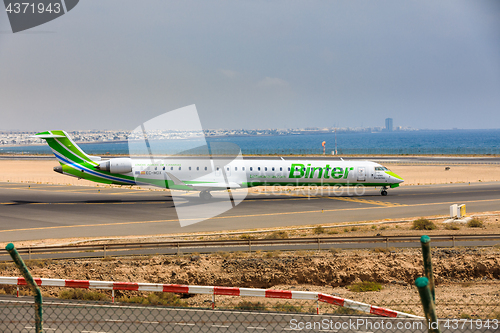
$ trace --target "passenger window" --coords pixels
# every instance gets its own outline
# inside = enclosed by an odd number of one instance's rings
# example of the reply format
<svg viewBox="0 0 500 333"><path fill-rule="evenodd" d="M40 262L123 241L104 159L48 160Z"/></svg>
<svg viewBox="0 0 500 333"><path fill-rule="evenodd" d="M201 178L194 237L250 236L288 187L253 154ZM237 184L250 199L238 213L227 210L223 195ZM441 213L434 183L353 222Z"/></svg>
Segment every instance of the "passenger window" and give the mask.
<svg viewBox="0 0 500 333"><path fill-rule="evenodd" d="M242 171L245 171L245 167L242 167Z"/></svg>
<svg viewBox="0 0 500 333"><path fill-rule="evenodd" d="M189 167L189 171L191 171L191 167Z"/></svg>
<svg viewBox="0 0 500 333"><path fill-rule="evenodd" d="M276 168L272 167L272 171L275 171L275 169Z"/></svg>
<svg viewBox="0 0 500 333"><path fill-rule="evenodd" d="M267 171L267 167L265 167L265 171Z"/></svg>
<svg viewBox="0 0 500 333"><path fill-rule="evenodd" d="M199 171L199 167L197 167L197 171Z"/></svg>
<svg viewBox="0 0 500 333"><path fill-rule="evenodd" d="M205 171L207 171L207 167L205 167Z"/></svg>
<svg viewBox="0 0 500 333"><path fill-rule="evenodd" d="M282 171L282 167L280 167L280 171Z"/></svg>
<svg viewBox="0 0 500 333"><path fill-rule="evenodd" d="M163 167L163 170L165 170L165 167Z"/></svg>
<svg viewBox="0 0 500 333"><path fill-rule="evenodd" d="M179 170L181 170L181 167L179 167Z"/></svg>
<svg viewBox="0 0 500 333"><path fill-rule="evenodd" d="M171 167L171 170L173 170L173 167Z"/></svg>
<svg viewBox="0 0 500 333"><path fill-rule="evenodd" d="M250 167L250 171L253 171L253 167Z"/></svg>
<svg viewBox="0 0 500 333"><path fill-rule="evenodd" d="M235 171L237 171L237 167L235 167Z"/></svg>
<svg viewBox="0 0 500 333"><path fill-rule="evenodd" d="M258 167L258 171L260 171L260 169L262 168Z"/></svg>
<svg viewBox="0 0 500 333"><path fill-rule="evenodd" d="M291 169L292 168L288 167L288 171L291 171Z"/></svg>
<svg viewBox="0 0 500 333"><path fill-rule="evenodd" d="M155 167L155 172L157 169L157 167Z"/></svg>
<svg viewBox="0 0 500 333"><path fill-rule="evenodd" d="M299 171L299 168L297 167L296 166L295 171Z"/></svg>

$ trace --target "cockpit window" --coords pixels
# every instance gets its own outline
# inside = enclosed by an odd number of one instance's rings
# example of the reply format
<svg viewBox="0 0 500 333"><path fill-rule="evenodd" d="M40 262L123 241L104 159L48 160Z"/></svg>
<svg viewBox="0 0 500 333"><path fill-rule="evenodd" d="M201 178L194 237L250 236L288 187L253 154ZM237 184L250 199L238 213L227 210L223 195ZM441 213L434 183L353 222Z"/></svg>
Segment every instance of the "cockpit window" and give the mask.
<svg viewBox="0 0 500 333"><path fill-rule="evenodd" d="M385 167L375 167L375 171L390 171Z"/></svg>

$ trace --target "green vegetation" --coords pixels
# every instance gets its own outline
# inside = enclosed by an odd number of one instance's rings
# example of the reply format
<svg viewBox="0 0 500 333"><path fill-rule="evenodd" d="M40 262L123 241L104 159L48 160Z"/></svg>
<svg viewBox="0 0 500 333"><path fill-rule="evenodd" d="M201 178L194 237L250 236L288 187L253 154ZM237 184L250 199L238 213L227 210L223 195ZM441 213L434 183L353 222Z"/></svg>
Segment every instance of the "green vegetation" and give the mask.
<svg viewBox="0 0 500 333"><path fill-rule="evenodd" d="M444 228L447 230L458 230L460 229L460 225L457 223L449 223L445 224Z"/></svg>
<svg viewBox="0 0 500 333"><path fill-rule="evenodd" d="M325 228L321 226L318 226L314 228L313 231L314 234L321 234L325 233Z"/></svg>
<svg viewBox="0 0 500 333"><path fill-rule="evenodd" d="M288 234L284 231L275 231L265 237L267 239L284 239L288 238Z"/></svg>
<svg viewBox="0 0 500 333"><path fill-rule="evenodd" d="M291 304L287 303L284 303L284 304L277 302L273 307L276 311L283 312L301 312L302 308L301 306L295 306Z"/></svg>
<svg viewBox="0 0 500 333"><path fill-rule="evenodd" d="M268 258L278 257L281 253L281 251L277 250L276 251L272 251L266 252L265 257Z"/></svg>
<svg viewBox="0 0 500 333"><path fill-rule="evenodd" d="M472 319L471 315L464 313L463 312L460 316L460 319Z"/></svg>
<svg viewBox="0 0 500 333"><path fill-rule="evenodd" d="M134 303L146 305L158 305L171 306L182 307L187 306L187 303L183 301L176 295L172 293L167 293L158 292L149 294L147 297L137 296L131 296L133 297L124 296L117 298L117 302L130 303Z"/></svg>
<svg viewBox="0 0 500 333"><path fill-rule="evenodd" d="M421 219L414 220L413 223L412 229L415 230L432 230L436 229L436 228L435 224L431 221L427 219L423 218L419 218Z"/></svg>
<svg viewBox="0 0 500 333"><path fill-rule="evenodd" d="M266 308L264 304L260 302L240 301L235 307L236 309L245 310L266 310Z"/></svg>
<svg viewBox="0 0 500 333"><path fill-rule="evenodd" d="M360 292L375 291L379 291L383 289L383 287L380 283L367 281L363 281L361 282L355 283L349 286L348 287L349 290L353 292Z"/></svg>
<svg viewBox="0 0 500 333"><path fill-rule="evenodd" d="M248 240L252 240L257 238L257 237L253 235L243 234L238 237L241 239Z"/></svg>
<svg viewBox="0 0 500 333"><path fill-rule="evenodd" d="M352 228L351 226L351 231L357 231L358 229L358 227L353 226Z"/></svg>
<svg viewBox="0 0 500 333"><path fill-rule="evenodd" d="M349 308L343 307L336 307L334 311L335 314L349 315L353 315L355 314L359 315L364 314L363 312Z"/></svg>
<svg viewBox="0 0 500 333"><path fill-rule="evenodd" d="M37 267L42 268L46 267L52 263L52 260L50 259L34 259L32 260L25 260L25 263L28 268L30 268Z"/></svg>
<svg viewBox="0 0 500 333"><path fill-rule="evenodd" d="M475 218L471 220L467 223L467 225L468 227L473 228L483 228L484 226L484 224L482 220Z"/></svg>
<svg viewBox="0 0 500 333"><path fill-rule="evenodd" d="M372 252L377 253L385 253L390 252L388 248L383 248L380 247L372 249Z"/></svg>
<svg viewBox="0 0 500 333"><path fill-rule="evenodd" d="M327 234L339 234L339 231L337 230L332 230L327 232L329 233Z"/></svg>
<svg viewBox="0 0 500 333"><path fill-rule="evenodd" d="M68 290L61 290L58 297L62 299L87 300L85 301L108 301L109 297L105 294L101 293L97 291L92 291L84 289L72 289Z"/></svg>

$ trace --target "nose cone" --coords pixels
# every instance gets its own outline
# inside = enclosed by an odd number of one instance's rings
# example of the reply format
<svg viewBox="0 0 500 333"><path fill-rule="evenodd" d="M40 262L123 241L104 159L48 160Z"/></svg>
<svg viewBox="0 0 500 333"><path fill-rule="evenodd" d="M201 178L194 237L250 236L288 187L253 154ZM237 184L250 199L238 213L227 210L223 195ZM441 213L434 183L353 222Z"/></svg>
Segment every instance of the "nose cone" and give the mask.
<svg viewBox="0 0 500 333"><path fill-rule="evenodd" d="M393 172L389 171L386 171L386 172L390 177L391 182L397 183L398 184L404 182L404 179L398 175Z"/></svg>

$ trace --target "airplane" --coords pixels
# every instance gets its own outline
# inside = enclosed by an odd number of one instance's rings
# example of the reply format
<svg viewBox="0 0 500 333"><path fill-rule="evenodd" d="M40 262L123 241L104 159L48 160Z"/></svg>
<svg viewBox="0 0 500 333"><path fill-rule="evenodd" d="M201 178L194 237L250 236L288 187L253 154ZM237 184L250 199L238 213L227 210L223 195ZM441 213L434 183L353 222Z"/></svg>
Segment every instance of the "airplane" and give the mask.
<svg viewBox="0 0 500 333"><path fill-rule="evenodd" d="M32 137L46 140L61 165L54 167L55 172L104 184L132 185L147 185L171 189L191 191L200 191L200 198L207 201L212 198L211 191L245 188L260 186L366 186L381 188L381 195L386 196L388 188L396 188L405 180L380 164L368 161L322 160L269 160L259 159L245 160L241 159L229 160L181 158L129 158L121 157L104 160L100 157L86 154L71 138L65 131L56 130L38 133Z"/></svg>

